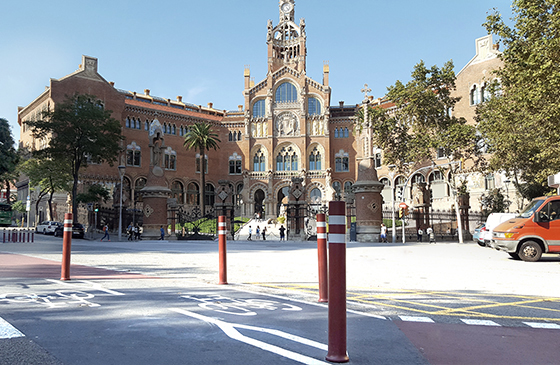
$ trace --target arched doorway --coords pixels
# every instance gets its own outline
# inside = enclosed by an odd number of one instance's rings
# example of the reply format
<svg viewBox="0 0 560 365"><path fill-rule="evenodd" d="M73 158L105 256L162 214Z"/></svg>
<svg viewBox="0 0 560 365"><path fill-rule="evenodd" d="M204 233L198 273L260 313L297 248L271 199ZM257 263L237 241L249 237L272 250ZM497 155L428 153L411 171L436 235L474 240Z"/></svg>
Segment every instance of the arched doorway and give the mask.
<svg viewBox="0 0 560 365"><path fill-rule="evenodd" d="M287 187L284 187L278 191L277 202L277 217L281 216L287 207L289 191L289 186L285 186Z"/></svg>
<svg viewBox="0 0 560 365"><path fill-rule="evenodd" d="M264 208L263 203L265 198L265 194L263 190L261 189L257 189L259 190L256 190L254 195L255 209L255 213L260 217L264 217Z"/></svg>

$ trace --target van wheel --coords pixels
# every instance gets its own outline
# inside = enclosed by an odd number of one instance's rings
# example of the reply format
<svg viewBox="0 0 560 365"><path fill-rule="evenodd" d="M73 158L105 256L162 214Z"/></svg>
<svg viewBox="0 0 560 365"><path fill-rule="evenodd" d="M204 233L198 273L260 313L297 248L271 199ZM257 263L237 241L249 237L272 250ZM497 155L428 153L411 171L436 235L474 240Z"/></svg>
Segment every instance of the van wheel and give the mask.
<svg viewBox="0 0 560 365"><path fill-rule="evenodd" d="M513 258L515 260L520 260L520 258L519 254L515 253L508 253L512 259Z"/></svg>
<svg viewBox="0 0 560 365"><path fill-rule="evenodd" d="M534 262L538 261L541 257L542 253L542 250L539 244L533 241L526 241L521 247L519 251L519 256L523 261Z"/></svg>

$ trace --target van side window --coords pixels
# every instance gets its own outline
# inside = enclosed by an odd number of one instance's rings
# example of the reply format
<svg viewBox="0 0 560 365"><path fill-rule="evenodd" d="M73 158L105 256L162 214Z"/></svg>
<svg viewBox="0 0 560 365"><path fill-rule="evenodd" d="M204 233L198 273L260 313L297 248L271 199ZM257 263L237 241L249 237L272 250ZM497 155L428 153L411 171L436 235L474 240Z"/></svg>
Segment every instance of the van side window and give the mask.
<svg viewBox="0 0 560 365"><path fill-rule="evenodd" d="M552 201L548 204L549 206L549 210L550 214L549 216L551 221L555 220L560 219L560 200L556 200L558 201Z"/></svg>

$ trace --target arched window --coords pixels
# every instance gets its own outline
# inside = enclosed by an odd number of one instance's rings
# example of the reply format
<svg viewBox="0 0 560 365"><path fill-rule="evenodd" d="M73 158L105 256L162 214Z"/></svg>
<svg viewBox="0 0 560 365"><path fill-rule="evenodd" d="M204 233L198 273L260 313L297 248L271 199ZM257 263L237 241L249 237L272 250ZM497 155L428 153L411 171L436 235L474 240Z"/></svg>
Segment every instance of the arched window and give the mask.
<svg viewBox="0 0 560 365"><path fill-rule="evenodd" d="M182 183L178 181L176 181L172 183L171 191L172 189L172 197L176 199L178 204L184 204L184 187Z"/></svg>
<svg viewBox="0 0 560 365"><path fill-rule="evenodd" d="M197 183L192 182L188 185L187 192L187 204L192 205L197 205L200 203L199 198L199 187Z"/></svg>
<svg viewBox="0 0 560 365"><path fill-rule="evenodd" d="M340 182L336 181L335 181L332 183L332 187L336 194L336 195L340 195L342 191L342 187Z"/></svg>
<svg viewBox="0 0 560 365"><path fill-rule="evenodd" d="M316 188L315 188L311 190L309 197L310 200L312 205L320 205L322 201L322 194L320 189Z"/></svg>
<svg viewBox="0 0 560 365"><path fill-rule="evenodd" d="M424 175L420 174L415 174L412 178L412 184L416 184L425 182L425 179Z"/></svg>
<svg viewBox="0 0 560 365"><path fill-rule="evenodd" d="M309 170L312 171L317 171L322 169L321 162L321 155L317 148L318 147L315 147L309 156Z"/></svg>
<svg viewBox="0 0 560 365"><path fill-rule="evenodd" d="M242 139L242 135L241 131L238 131L237 137L238 135L237 141L241 141Z"/></svg>
<svg viewBox="0 0 560 365"><path fill-rule="evenodd" d="M176 135L176 126L174 125L172 125L172 129L171 133L174 135Z"/></svg>
<svg viewBox="0 0 560 365"><path fill-rule="evenodd" d="M147 180L144 178L138 178L135 182L134 188L135 192L135 201L138 202L142 202L142 195L139 194L139 191L143 189L145 187Z"/></svg>
<svg viewBox="0 0 560 365"><path fill-rule="evenodd" d="M346 181L344 184L344 192L346 193L350 193L351 191L351 187L352 189L353 183L350 181Z"/></svg>
<svg viewBox="0 0 560 365"><path fill-rule="evenodd" d="M281 103L296 102L297 100L297 91L296 87L292 84L288 82L286 82L282 84L277 88L275 97L275 101Z"/></svg>
<svg viewBox="0 0 560 365"><path fill-rule="evenodd" d="M144 124L144 130L147 131L149 130L149 122L146 120Z"/></svg>
<svg viewBox="0 0 560 365"><path fill-rule="evenodd" d="M265 117L265 100L263 99L255 102L253 106L253 117Z"/></svg>
<svg viewBox="0 0 560 365"><path fill-rule="evenodd" d="M259 149L255 154L253 160L253 171L258 172L264 172L265 170L265 154Z"/></svg>
<svg viewBox="0 0 560 365"><path fill-rule="evenodd" d="M486 190L490 190L495 189L495 178L493 174L489 174L485 176L485 188Z"/></svg>
<svg viewBox="0 0 560 365"><path fill-rule="evenodd" d="M196 157L196 172L199 173L200 173L201 169L200 158L200 154L197 154ZM208 173L208 157L206 154L204 157L204 161L205 173Z"/></svg>
<svg viewBox="0 0 560 365"><path fill-rule="evenodd" d="M228 137L228 141L231 141L229 142L233 141L233 135L231 131L230 130Z"/></svg>
<svg viewBox="0 0 560 365"><path fill-rule="evenodd" d="M445 184L444 179L442 174L439 170L433 172L429 175L429 179L428 179L433 198L441 198L445 196L446 196L447 189L447 185Z"/></svg>
<svg viewBox="0 0 560 365"><path fill-rule="evenodd" d="M321 113L321 105L318 99L313 97L312 97L308 99L308 114L311 115L320 115Z"/></svg>
<svg viewBox="0 0 560 365"><path fill-rule="evenodd" d="M349 131L347 127L344 129L344 138L348 138L349 136Z"/></svg>
<svg viewBox="0 0 560 365"><path fill-rule="evenodd" d="M334 138L339 138L339 132L338 128L335 128L334 134Z"/></svg>
<svg viewBox="0 0 560 365"><path fill-rule="evenodd" d="M276 169L278 171L298 171L298 158L297 154L292 147L283 147L278 154L276 160L277 164Z"/></svg>
<svg viewBox="0 0 560 365"><path fill-rule="evenodd" d="M125 126L126 128L130 128L131 122L130 118L128 116L125 121Z"/></svg>
<svg viewBox="0 0 560 365"><path fill-rule="evenodd" d="M473 105L479 104L480 100L479 98L480 94L477 85L473 85L473 86L470 92L470 104Z"/></svg>

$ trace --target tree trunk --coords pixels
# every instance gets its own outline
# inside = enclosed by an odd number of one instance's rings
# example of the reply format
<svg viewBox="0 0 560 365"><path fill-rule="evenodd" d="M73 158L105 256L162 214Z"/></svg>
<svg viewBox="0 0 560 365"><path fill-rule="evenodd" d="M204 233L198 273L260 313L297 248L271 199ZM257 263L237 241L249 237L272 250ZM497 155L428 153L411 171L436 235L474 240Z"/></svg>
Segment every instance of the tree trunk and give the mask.
<svg viewBox="0 0 560 365"><path fill-rule="evenodd" d="M201 180L201 190L200 188L201 194L201 202L200 200L201 216L204 217L205 215L205 165L206 167L205 154L204 155L205 150L202 146L200 149L200 158Z"/></svg>
<svg viewBox="0 0 560 365"><path fill-rule="evenodd" d="M7 179L5 180L6 188L6 200L7 204L10 204L10 193L11 195L10 187L10 183L9 179Z"/></svg>
<svg viewBox="0 0 560 365"><path fill-rule="evenodd" d="M54 191L51 190L48 201L49 210L49 214L50 220L54 220L54 218L52 206L52 202Z"/></svg>
<svg viewBox="0 0 560 365"><path fill-rule="evenodd" d="M72 194L71 199L72 209L71 211L73 215L73 222L78 223L77 210L77 201L76 201L78 182L78 174L76 173L77 174L73 174L73 179Z"/></svg>

